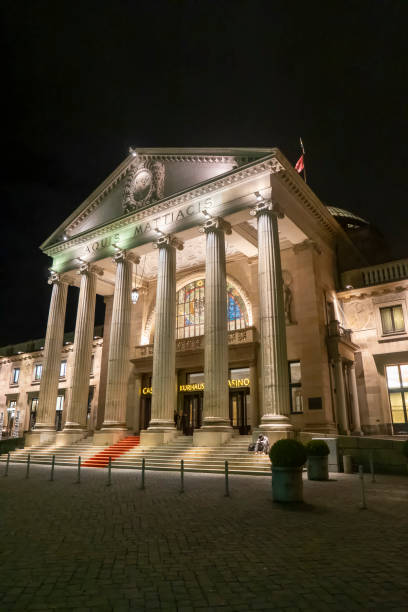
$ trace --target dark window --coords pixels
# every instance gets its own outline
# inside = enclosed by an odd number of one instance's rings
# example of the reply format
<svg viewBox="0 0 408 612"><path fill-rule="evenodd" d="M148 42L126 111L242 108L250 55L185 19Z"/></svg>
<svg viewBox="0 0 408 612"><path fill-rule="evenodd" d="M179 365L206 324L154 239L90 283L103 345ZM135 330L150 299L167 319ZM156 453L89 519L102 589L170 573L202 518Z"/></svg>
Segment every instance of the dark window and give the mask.
<svg viewBox="0 0 408 612"><path fill-rule="evenodd" d="M18 384L20 372L20 368L14 368L13 370L12 379L12 383L14 384Z"/></svg>
<svg viewBox="0 0 408 612"><path fill-rule="evenodd" d="M322 409L322 398L320 397L312 397L308 398L308 406L309 410L313 410Z"/></svg>

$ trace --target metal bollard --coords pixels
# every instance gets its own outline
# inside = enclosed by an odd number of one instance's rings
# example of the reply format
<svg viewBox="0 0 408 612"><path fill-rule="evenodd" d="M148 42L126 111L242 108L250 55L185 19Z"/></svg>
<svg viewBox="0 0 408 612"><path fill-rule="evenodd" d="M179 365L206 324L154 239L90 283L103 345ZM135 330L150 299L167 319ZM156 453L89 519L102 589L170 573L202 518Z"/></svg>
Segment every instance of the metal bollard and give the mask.
<svg viewBox="0 0 408 612"><path fill-rule="evenodd" d="M370 452L370 468L372 479L371 477L371 482L375 484L376 480L374 468L374 456L373 452Z"/></svg>
<svg viewBox="0 0 408 612"><path fill-rule="evenodd" d="M5 468L4 477L7 477L8 475L9 466L10 456L10 452L8 452L7 455L6 467Z"/></svg>
<svg viewBox="0 0 408 612"><path fill-rule="evenodd" d="M78 460L77 478L76 484L80 484L81 480L81 458L79 455Z"/></svg>
<svg viewBox="0 0 408 612"><path fill-rule="evenodd" d="M229 479L228 466L228 462L229 461L225 460L225 495L226 497L230 496L229 489Z"/></svg>
<svg viewBox="0 0 408 612"><path fill-rule="evenodd" d="M181 460L180 471L181 482L180 489L180 493L184 493L184 460Z"/></svg>
<svg viewBox="0 0 408 612"><path fill-rule="evenodd" d="M364 478L364 474L363 467L364 466L360 465L358 467L359 475L361 486L361 501L360 508L363 509L367 509L366 502L365 493Z"/></svg>
<svg viewBox="0 0 408 612"><path fill-rule="evenodd" d="M108 481L107 486L111 486L111 474L112 462L111 457L109 457L108 472Z"/></svg>
<svg viewBox="0 0 408 612"><path fill-rule="evenodd" d="M52 458L51 468L50 481L52 481L54 480L54 476L55 460L55 455L53 455Z"/></svg>
<svg viewBox="0 0 408 612"><path fill-rule="evenodd" d="M145 458L142 458L141 479L141 487L140 487L143 491L145 488Z"/></svg>
<svg viewBox="0 0 408 612"><path fill-rule="evenodd" d="M27 480L29 477L30 466L30 462L31 456L30 458L30 453L28 453L27 460L26 478Z"/></svg>

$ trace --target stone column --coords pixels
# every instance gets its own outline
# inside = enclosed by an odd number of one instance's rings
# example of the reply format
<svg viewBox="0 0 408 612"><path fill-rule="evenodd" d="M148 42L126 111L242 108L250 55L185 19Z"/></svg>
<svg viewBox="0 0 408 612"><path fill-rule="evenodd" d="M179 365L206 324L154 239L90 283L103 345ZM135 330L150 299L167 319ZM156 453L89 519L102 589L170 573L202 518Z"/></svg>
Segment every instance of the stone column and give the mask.
<svg viewBox="0 0 408 612"><path fill-rule="evenodd" d="M231 437L233 432L229 417L228 358L227 298L226 278L225 233L231 234L231 225L219 217L207 219L202 229L206 236L206 266L205 289L204 344L204 399L202 427L194 432L193 441L194 446L215 446L223 444Z"/></svg>
<svg viewBox="0 0 408 612"><path fill-rule="evenodd" d="M175 383L175 362L176 346L175 342L176 320L176 248L180 250L184 247L177 238L170 236L161 236L153 246L159 250L155 319L155 330L153 354L151 418L148 429L141 434L141 445L154 445L167 442L176 436L176 430L174 421L175 401L174 389Z"/></svg>
<svg viewBox="0 0 408 612"><path fill-rule="evenodd" d="M342 357L336 357L334 360L334 373L336 393L337 423L340 434L349 435L349 427L347 413L347 407L344 376Z"/></svg>
<svg viewBox="0 0 408 612"><path fill-rule="evenodd" d="M126 421L126 409L129 371L130 347L131 300L132 280L132 262L138 263L139 259L123 250L119 250L112 259L117 266L116 270L115 287L112 314L108 362L104 421L101 430L95 432L93 440L95 445L110 445L115 443L126 435L127 430Z"/></svg>
<svg viewBox="0 0 408 612"><path fill-rule="evenodd" d="M271 445L280 438L291 437L293 433L293 427L289 420L290 407L285 317L278 226L278 217L284 216L272 201L261 201L250 213L258 218L258 276L259 298L260 338L261 368L261 417L260 430L267 433Z"/></svg>
<svg viewBox="0 0 408 612"><path fill-rule="evenodd" d="M87 428L87 412L89 389L89 382L91 363L95 313L96 291L96 273L103 272L98 268L92 267L88 264L82 264L78 272L81 276L80 289L74 339L73 363L70 394L66 409L66 421L63 431L57 434L57 445L70 444L86 436Z"/></svg>
<svg viewBox="0 0 408 612"><path fill-rule="evenodd" d="M356 376L355 369L355 363L353 363L348 366L348 375L349 385L351 393L352 399L353 428L353 434L362 435L359 404L357 388Z"/></svg>
<svg viewBox="0 0 408 612"><path fill-rule="evenodd" d="M42 374L39 395L36 424L34 430L25 434L25 446L31 446L47 442L51 444L55 439L56 434L55 427L56 405L57 399L62 347L63 343L65 318L68 284L57 274L53 273L47 283L52 284L52 291L45 342Z"/></svg>

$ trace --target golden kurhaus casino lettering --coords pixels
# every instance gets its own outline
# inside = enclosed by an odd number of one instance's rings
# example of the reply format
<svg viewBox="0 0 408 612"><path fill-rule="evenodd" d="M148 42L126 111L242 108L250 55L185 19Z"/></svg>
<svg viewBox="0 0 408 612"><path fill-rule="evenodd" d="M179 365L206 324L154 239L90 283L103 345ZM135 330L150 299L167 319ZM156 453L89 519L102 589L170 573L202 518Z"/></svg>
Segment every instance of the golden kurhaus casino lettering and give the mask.
<svg viewBox="0 0 408 612"><path fill-rule="evenodd" d="M244 378L242 379L234 379L228 380L228 386L231 388L235 388L250 387L250 378ZM183 385L179 385L179 391L182 392L200 391L205 389L204 382L200 383L188 384ZM143 395L148 395L152 394L152 387L143 387L142 392Z"/></svg>

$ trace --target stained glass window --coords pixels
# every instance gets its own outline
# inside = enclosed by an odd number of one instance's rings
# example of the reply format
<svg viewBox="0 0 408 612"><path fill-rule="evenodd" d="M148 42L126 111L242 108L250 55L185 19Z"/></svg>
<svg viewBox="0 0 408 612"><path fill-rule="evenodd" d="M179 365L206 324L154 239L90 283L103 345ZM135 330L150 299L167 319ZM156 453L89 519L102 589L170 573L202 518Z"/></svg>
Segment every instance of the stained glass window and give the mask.
<svg viewBox="0 0 408 612"><path fill-rule="evenodd" d="M190 283L178 291L177 296L177 338L185 338L202 335L204 334L204 314L205 292L205 280L201 279ZM241 296L235 288L231 284L227 284L228 329L232 330L244 328L248 325L248 316L246 308Z"/></svg>

